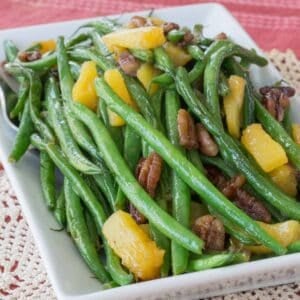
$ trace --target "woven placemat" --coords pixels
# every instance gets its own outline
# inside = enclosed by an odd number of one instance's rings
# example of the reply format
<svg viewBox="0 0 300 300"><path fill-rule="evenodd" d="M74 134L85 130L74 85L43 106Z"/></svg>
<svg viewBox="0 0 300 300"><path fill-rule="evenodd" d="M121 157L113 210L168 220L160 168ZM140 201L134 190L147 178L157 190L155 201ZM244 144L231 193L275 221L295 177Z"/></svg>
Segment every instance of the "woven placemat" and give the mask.
<svg viewBox="0 0 300 300"><path fill-rule="evenodd" d="M0 299L14 299L23 300L40 299L51 300L57 299L47 276L47 274L36 247L28 225L24 217L19 203L4 171L0 166L0 271ZM230 299L247 299L251 300L264 299L300 299L300 283L293 283L274 287L262 288L251 291L237 293L219 297L212 298L213 300ZM270 59L281 72L286 81L296 88L300 96L300 61L298 61L293 51L289 50L283 53L273 49L268 55Z"/></svg>

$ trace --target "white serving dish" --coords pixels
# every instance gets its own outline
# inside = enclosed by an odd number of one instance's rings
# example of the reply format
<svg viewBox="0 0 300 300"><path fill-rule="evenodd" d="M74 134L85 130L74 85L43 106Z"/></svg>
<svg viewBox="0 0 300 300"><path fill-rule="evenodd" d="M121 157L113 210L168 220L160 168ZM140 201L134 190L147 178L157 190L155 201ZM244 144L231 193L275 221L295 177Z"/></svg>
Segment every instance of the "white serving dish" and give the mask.
<svg viewBox="0 0 300 300"><path fill-rule="evenodd" d="M11 148L14 134L5 124L0 113L0 160L3 164L17 195L33 234L37 245L56 293L59 299L86 300L103 299L195 299L277 284L292 282L300 279L300 254L294 254L215 269L155 280L107 290L102 290L101 284L93 278L67 234L50 230L58 227L56 222L44 204L40 186L38 161L35 155L28 153L16 166L8 163L7 158ZM200 4L155 10L155 14L165 20L174 21L182 25L191 26L197 23L205 25L204 32L206 36L213 36L220 32L224 31L237 42L246 47L258 49L256 44L227 10L219 4ZM4 39L12 39L21 48L27 46L29 42L49 38L54 38L60 35L68 36L80 25L89 20L78 20L73 21L0 31L0 45ZM262 69L252 67L252 77L255 83L259 86L272 83L281 78L274 67L270 65ZM294 118L298 119L296 113L300 111L299 102L293 101ZM0 61L4 58L3 48L0 47ZM122 15L122 19L128 19L132 14ZM142 12L134 14L145 15L149 12Z"/></svg>

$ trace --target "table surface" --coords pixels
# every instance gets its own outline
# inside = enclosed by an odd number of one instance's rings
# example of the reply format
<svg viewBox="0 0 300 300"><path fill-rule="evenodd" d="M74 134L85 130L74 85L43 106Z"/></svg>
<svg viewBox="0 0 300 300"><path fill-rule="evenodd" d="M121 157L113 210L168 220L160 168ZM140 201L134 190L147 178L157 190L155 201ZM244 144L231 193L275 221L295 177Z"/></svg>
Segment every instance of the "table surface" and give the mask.
<svg viewBox="0 0 300 300"><path fill-rule="evenodd" d="M55 299L54 293L26 222L23 217L21 209L7 178L0 166L0 298L11 299ZM300 57L300 0L222 0L217 2L226 6L246 29L262 49L269 51L274 48L279 50L273 50L268 54L287 80L293 83L300 92L300 64L296 57ZM203 2L210 1L158 0L130 0L126 1L120 0L91 0L87 1L83 0L0 0L0 12L6 11L0 17L0 29L67 20L113 14L146 9ZM298 283L261 289L214 298L215 300L224 299L300 299L300 287ZM293 51L285 52L290 47Z"/></svg>

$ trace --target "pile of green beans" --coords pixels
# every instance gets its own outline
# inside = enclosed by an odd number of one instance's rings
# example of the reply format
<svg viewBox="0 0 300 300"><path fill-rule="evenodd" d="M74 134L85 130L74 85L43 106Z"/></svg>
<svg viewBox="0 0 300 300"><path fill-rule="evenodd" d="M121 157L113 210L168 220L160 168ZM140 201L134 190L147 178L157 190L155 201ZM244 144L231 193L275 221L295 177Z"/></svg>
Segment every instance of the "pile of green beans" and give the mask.
<svg viewBox="0 0 300 300"><path fill-rule="evenodd" d="M204 270L249 261L251 255L243 249L244 245L264 245L276 256L300 251L299 240L285 247L224 195L207 179L205 165L217 167L228 179L242 173L248 181L244 187L247 192L262 200L272 215L272 221L300 220L300 205L298 201L282 192L262 170L237 139L232 138L224 125L220 99L231 93L227 79L230 74L235 74L246 79L245 97L242 112L242 129L255 122L260 122L273 139L282 145L293 167L300 169L300 148L281 124L274 119L263 106L250 80L248 65L266 66L267 61L252 50L248 50L229 40L216 41L204 38L186 46L178 46L187 31L179 29L173 30L166 34L166 41L184 49L192 59L186 66L178 68L163 46L153 49L128 49L130 53L140 64L148 63L162 72L150 81L159 87L151 96L137 77L121 73L129 93L136 104L137 110L127 105L107 83L102 75L108 70L119 67L117 60L105 45L103 36L119 29L122 25L107 19L84 24L68 39L58 36L55 50L32 62L21 62L18 58L19 48L11 41L5 41L4 46L7 63L4 68L20 83L16 103L9 113L19 127L9 158L12 163L17 163L32 146L40 151L40 181L45 203L60 225L68 231L82 257L97 279L111 287L130 284L136 280L130 270L126 270L102 233L102 227L111 214L119 210L128 210L129 203L145 216L149 225L149 235L165 253L160 277ZM181 145L178 127L178 111L183 108L188 109L194 119L201 122L217 143L220 154L215 157L205 156L196 149L186 149ZM211 252L206 249L206 241L195 234L191 227L191 203L195 200L200 201L205 211L219 219L230 239L223 251ZM74 101L72 93L75 82L79 78L82 62L93 61L97 67L98 76L93 85L99 99L96 111ZM155 197L151 197L138 181L135 172L140 160L148 157L154 151L163 159L163 166ZM111 126L108 116L108 109L116 113L126 121L123 127ZM242 58L240 63L234 57Z"/></svg>

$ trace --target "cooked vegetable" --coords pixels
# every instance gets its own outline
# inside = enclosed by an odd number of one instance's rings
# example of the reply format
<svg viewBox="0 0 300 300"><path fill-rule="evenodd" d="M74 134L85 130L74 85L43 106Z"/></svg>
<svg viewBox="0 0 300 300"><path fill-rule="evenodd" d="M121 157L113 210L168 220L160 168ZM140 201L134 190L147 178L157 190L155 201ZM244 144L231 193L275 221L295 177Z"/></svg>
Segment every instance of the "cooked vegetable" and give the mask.
<svg viewBox="0 0 300 300"><path fill-rule="evenodd" d="M141 65L137 72L137 77L144 87L149 93L151 95L152 95L157 91L158 87L158 85L152 83L153 78L157 76L160 73L159 70L155 69L152 64L147 63L145 63Z"/></svg>
<svg viewBox="0 0 300 300"><path fill-rule="evenodd" d="M261 124L252 124L245 129L242 134L241 141L247 150L255 159L260 166L265 172L269 172L287 163L288 159L284 150L284 149L265 132Z"/></svg>
<svg viewBox="0 0 300 300"><path fill-rule="evenodd" d="M258 222L259 225L283 246L286 247L300 239L300 224L298 221L290 220L282 223L272 224L267 224L260 222ZM264 246L245 246L245 250L246 249L253 253L258 254L266 254L271 253L270 249Z"/></svg>
<svg viewBox="0 0 300 300"><path fill-rule="evenodd" d="M163 45L166 52L176 67L177 66L183 66L187 64L192 58L184 49L169 42L168 42Z"/></svg>
<svg viewBox="0 0 300 300"><path fill-rule="evenodd" d="M240 137L240 129L242 121L242 111L244 96L244 91L246 83L244 79L238 76L231 75L228 80L229 87L230 91L229 94L224 97L223 102L226 121L228 131L233 137L238 138Z"/></svg>
<svg viewBox="0 0 300 300"><path fill-rule="evenodd" d="M297 185L296 172L294 168L288 164L285 164L275 169L269 173L269 174L274 182L287 194L292 197L295 197L297 194Z"/></svg>
<svg viewBox="0 0 300 300"><path fill-rule="evenodd" d="M152 49L161 46L165 41L165 37L163 33L163 29L161 27L151 26L146 27L142 27L130 29L125 29L113 32L103 36L103 40L109 49L113 45L131 49Z"/></svg>
<svg viewBox="0 0 300 300"><path fill-rule="evenodd" d="M97 75L97 71L95 62L91 61L87 61L82 64L80 73L79 77L73 87L72 92L72 96L73 100L81 103L94 110L96 109L98 101L98 97L95 90L94 83L95 78L96 79Z"/></svg>
<svg viewBox="0 0 300 300"><path fill-rule="evenodd" d="M300 124L292 124L292 137L295 142L295 143L300 144Z"/></svg>
<svg viewBox="0 0 300 300"><path fill-rule="evenodd" d="M109 244L117 255L122 258L122 264L128 268L133 273L137 279L146 280L153 279L159 277L160 272L160 268L163 262L164 251L158 248L155 243L149 237L135 222L133 218L126 212L119 210L109 217L103 227L103 233Z"/></svg>

